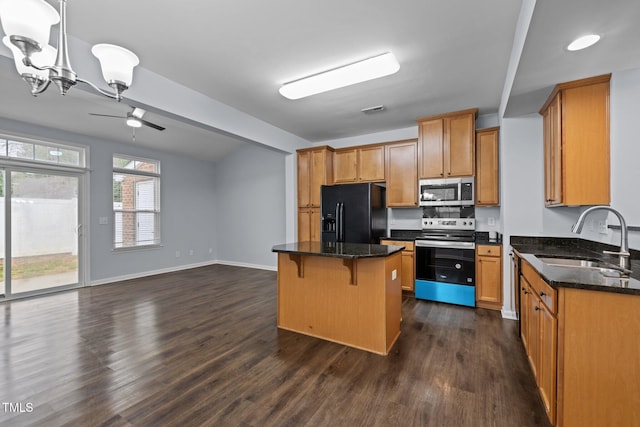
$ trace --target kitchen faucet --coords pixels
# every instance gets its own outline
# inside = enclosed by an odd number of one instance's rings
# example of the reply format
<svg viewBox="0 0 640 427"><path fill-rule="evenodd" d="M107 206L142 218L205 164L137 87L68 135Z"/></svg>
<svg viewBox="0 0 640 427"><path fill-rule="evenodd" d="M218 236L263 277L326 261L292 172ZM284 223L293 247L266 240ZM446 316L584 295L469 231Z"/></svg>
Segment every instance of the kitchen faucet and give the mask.
<svg viewBox="0 0 640 427"><path fill-rule="evenodd" d="M628 244L628 232L626 222L620 212L608 206L594 206L585 210L579 217L577 221L573 226L571 231L574 233L579 234L582 230L586 218L588 214L596 210L605 210L614 213L618 218L621 228L621 239L620 250L619 252L607 251L602 252L606 254L619 255L619 264L622 269L629 270L630 268L630 256Z"/></svg>

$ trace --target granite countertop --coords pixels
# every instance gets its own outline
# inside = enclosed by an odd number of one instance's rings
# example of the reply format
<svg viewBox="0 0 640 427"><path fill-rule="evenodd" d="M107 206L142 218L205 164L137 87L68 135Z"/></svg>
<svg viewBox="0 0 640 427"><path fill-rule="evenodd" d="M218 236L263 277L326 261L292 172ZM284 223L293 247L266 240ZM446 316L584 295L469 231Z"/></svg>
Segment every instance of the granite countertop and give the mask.
<svg viewBox="0 0 640 427"><path fill-rule="evenodd" d="M412 237L404 236L402 237L382 237L381 240L401 241L404 241L411 242L415 241L415 237Z"/></svg>
<svg viewBox="0 0 640 427"><path fill-rule="evenodd" d="M570 288L640 295L640 282L637 278L637 273L632 273L632 277L628 278L608 277L594 269L576 267L554 266L544 263L536 256L598 259L603 262L611 264L615 267L617 258L606 257L599 251L575 245L554 244L547 239L541 240L537 243L531 241L520 243L511 242L511 246L519 257L529 263L542 277L549 284L555 288ZM634 266L632 263L632 271Z"/></svg>
<svg viewBox="0 0 640 427"><path fill-rule="evenodd" d="M413 241L415 240L424 234L424 230L398 229L392 229L389 237L384 237L380 240L407 241ZM502 246L502 235L498 232L495 239L489 239L489 232L476 231L475 234L475 240L476 244L485 245L498 246Z"/></svg>
<svg viewBox="0 0 640 427"><path fill-rule="evenodd" d="M290 253L294 254L342 258L352 259L376 257L386 257L403 250L405 246L354 243L318 242L292 242L273 246L272 251L280 253Z"/></svg>

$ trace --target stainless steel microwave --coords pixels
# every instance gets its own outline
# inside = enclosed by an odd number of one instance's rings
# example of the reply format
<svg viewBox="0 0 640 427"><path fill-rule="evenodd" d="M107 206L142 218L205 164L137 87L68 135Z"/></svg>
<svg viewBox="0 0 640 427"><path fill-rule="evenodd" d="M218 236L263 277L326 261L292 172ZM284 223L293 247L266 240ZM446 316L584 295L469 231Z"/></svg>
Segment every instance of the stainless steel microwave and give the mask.
<svg viewBox="0 0 640 427"><path fill-rule="evenodd" d="M474 205L474 177L466 177L462 178L448 178L419 180L419 202L420 206L465 206Z"/></svg>

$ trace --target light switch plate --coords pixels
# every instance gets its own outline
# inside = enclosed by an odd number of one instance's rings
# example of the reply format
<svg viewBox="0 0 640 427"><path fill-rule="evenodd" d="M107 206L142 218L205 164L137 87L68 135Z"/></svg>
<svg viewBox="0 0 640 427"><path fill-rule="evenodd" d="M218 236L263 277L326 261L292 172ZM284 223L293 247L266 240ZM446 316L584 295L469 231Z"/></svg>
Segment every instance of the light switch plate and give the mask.
<svg viewBox="0 0 640 427"><path fill-rule="evenodd" d="M108 217L104 216L100 216L102 217L99 217L99 224L102 225L108 225Z"/></svg>
<svg viewBox="0 0 640 427"><path fill-rule="evenodd" d="M395 269L393 270L392 271L392 280L396 280L397 276L397 270Z"/></svg>

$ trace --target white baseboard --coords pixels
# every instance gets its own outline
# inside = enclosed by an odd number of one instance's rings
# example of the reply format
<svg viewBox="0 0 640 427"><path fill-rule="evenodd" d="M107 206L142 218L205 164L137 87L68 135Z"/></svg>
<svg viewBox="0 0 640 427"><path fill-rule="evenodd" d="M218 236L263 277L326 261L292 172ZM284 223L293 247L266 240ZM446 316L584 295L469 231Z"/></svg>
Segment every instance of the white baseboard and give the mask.
<svg viewBox="0 0 640 427"><path fill-rule="evenodd" d="M272 266L253 264L239 262L222 260L216 260L217 264L233 266L251 268L272 271L277 271L277 266Z"/></svg>
<svg viewBox="0 0 640 427"><path fill-rule="evenodd" d="M198 263L190 264L143 272L113 277L91 281L89 285L92 286L96 286L118 282L151 276L161 274L185 270L200 267L217 264L217 261L213 260L214 261L207 261Z"/></svg>
<svg viewBox="0 0 640 427"><path fill-rule="evenodd" d="M511 310L507 310L503 309L504 310L501 310L502 317L505 319L514 320L518 320L517 316L515 311Z"/></svg>
<svg viewBox="0 0 640 427"><path fill-rule="evenodd" d="M178 266L155 270L119 276L92 281L90 282L89 286L96 286L151 276L161 274L168 273L217 264L250 268L273 271L277 271L277 267L229 261L219 260L212 260L199 263Z"/></svg>

